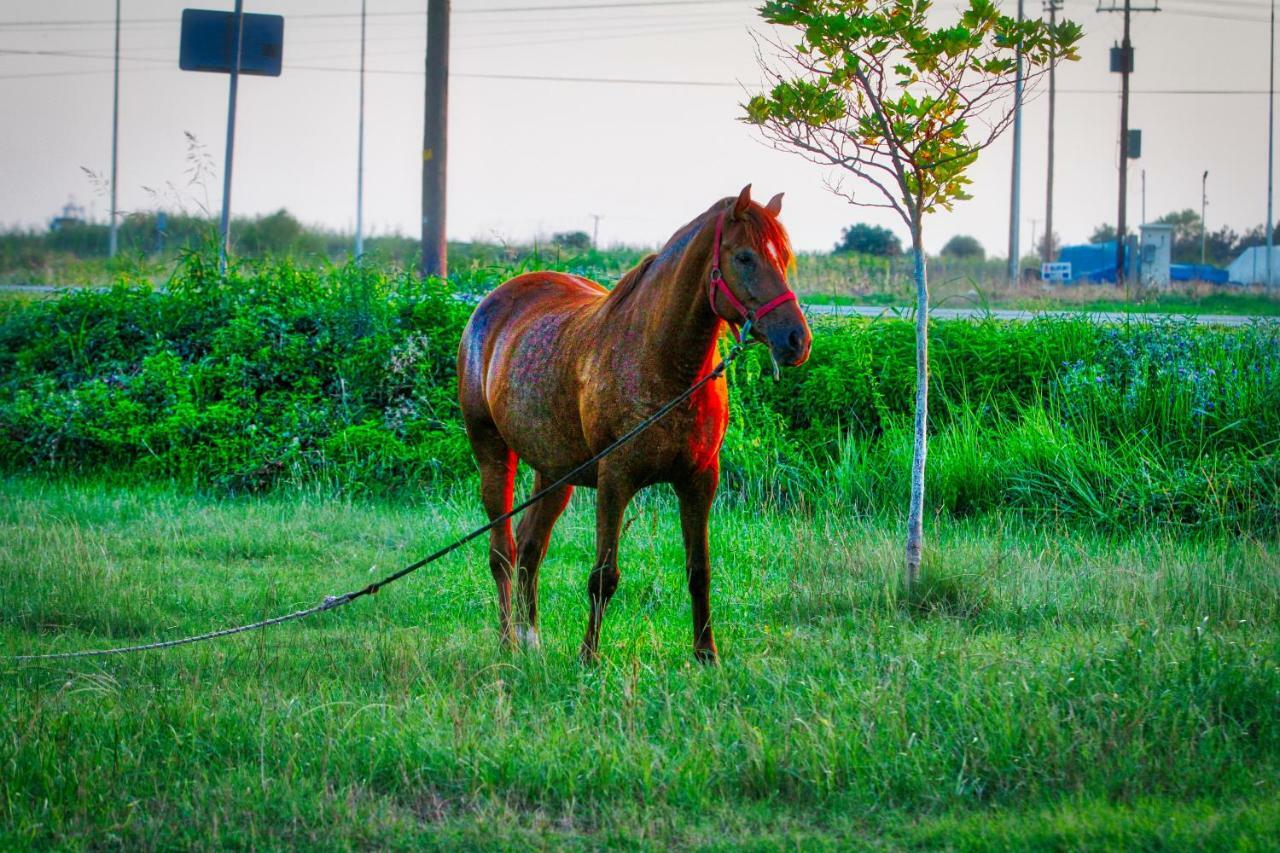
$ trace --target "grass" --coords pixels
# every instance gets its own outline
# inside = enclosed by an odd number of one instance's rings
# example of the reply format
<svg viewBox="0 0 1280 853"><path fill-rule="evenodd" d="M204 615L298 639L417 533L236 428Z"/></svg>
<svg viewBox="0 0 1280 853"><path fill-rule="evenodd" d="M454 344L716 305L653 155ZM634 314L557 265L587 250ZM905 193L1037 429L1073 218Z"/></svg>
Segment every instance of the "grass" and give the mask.
<svg viewBox="0 0 1280 853"><path fill-rule="evenodd" d="M896 520L721 508L713 518L714 602L723 666L710 670L692 664L679 532L671 499L660 493L636 503L623 548L623 583L606 620L600 667L578 665L592 537L591 493L583 491L559 525L543 574L543 651L510 655L497 647L492 585L477 544L346 610L272 631L178 650L105 660L3 667L5 731L0 741L0 847L253 847L580 846L1043 848L1113 847L1265 849L1280 835L1280 549L1272 539L1180 537L1150 529L1118 538L988 518L934 523L926 582L907 600L899 595L900 537ZM300 607L394 569L479 521L470 489L393 502L335 501L302 493L223 501L173 491L12 478L0 482L0 636L6 655L173 637Z"/></svg>

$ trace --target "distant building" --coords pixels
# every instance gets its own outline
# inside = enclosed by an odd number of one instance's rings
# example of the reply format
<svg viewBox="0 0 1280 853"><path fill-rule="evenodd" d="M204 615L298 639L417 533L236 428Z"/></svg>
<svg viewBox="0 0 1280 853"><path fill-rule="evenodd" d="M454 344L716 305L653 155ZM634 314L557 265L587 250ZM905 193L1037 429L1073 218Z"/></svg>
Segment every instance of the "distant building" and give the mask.
<svg viewBox="0 0 1280 853"><path fill-rule="evenodd" d="M1246 249L1228 268L1228 277L1231 282L1242 284L1267 284L1267 246L1256 246ZM1276 281L1280 281L1280 247L1274 247L1272 256L1273 274Z"/></svg>
<svg viewBox="0 0 1280 853"><path fill-rule="evenodd" d="M63 227L67 226L85 224L85 210L71 198L64 206L60 215L53 217L50 221L50 231L56 231Z"/></svg>
<svg viewBox="0 0 1280 853"><path fill-rule="evenodd" d="M1139 258L1140 279L1145 287L1168 288L1171 280L1172 253L1174 226L1170 224L1156 223L1142 224L1140 231L1140 240L1141 250Z"/></svg>

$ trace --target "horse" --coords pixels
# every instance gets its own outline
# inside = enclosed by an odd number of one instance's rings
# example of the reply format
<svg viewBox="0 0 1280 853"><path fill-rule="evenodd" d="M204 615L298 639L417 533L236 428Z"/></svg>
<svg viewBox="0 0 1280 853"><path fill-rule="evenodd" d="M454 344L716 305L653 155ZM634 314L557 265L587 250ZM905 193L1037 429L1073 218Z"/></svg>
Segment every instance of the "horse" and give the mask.
<svg viewBox="0 0 1280 853"><path fill-rule="evenodd" d="M751 201L749 184L737 195L718 200L622 277L611 291L584 277L554 272L531 272L507 280L478 303L463 332L458 355L459 400L469 442L479 468L481 499L491 522L511 510L518 460L533 468L535 492L562 478L715 368L720 336L726 327L747 327L779 363L795 367L808 358L812 334L785 276L793 260L788 234L779 221L782 193L763 206ZM640 488L668 482L677 494L691 600L695 658L709 664L718 658L711 622L708 521L719 478L719 454L728 421L728 390L722 374L657 423L524 511L513 539L509 519L489 531L489 567L497 586L501 639L506 646L538 647L538 576L552 530L577 485L597 489L595 562L588 579L589 619L580 654L585 663L597 659L602 617L619 584L618 547L625 508ZM512 617L512 574L518 582L517 615Z"/></svg>

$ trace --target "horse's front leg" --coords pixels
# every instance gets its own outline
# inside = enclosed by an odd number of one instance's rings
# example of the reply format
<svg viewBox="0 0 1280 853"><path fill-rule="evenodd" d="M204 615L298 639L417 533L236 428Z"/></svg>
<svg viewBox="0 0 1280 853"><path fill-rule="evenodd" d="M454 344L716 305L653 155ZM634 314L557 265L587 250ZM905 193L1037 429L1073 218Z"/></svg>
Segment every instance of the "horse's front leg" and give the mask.
<svg viewBox="0 0 1280 853"><path fill-rule="evenodd" d="M679 500L682 530L686 556L686 573L691 600L695 658L704 663L716 663L718 655L711 625L709 598L710 584L710 562L708 532L709 515L718 483L718 466L712 466L694 473L687 479L673 484Z"/></svg>
<svg viewBox="0 0 1280 853"><path fill-rule="evenodd" d="M597 556L588 584L590 611L588 626L579 655L585 663L597 660L601 624L604 612L619 583L618 548L623 515L636 490L627 480L607 477L607 470L602 466L598 477L597 494L596 543Z"/></svg>

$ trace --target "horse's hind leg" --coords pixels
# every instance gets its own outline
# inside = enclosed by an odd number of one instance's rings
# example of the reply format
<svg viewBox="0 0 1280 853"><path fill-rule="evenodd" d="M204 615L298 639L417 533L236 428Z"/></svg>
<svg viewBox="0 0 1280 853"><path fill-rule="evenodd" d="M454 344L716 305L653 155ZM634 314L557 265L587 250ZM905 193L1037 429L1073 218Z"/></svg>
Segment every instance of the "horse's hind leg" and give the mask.
<svg viewBox="0 0 1280 853"><path fill-rule="evenodd" d="M516 455L505 443L492 425L477 426L470 423L468 433L480 472L482 500L490 522L511 510L517 462ZM515 550L509 518L490 531L489 561L491 573L497 585L501 636L504 643L514 645L515 640L511 619L511 592Z"/></svg>
<svg viewBox="0 0 1280 853"><path fill-rule="evenodd" d="M565 508L574 488L566 485L550 493L524 512L517 528L516 539L518 594L516 623L519 638L529 649L539 646L538 623L538 582L540 565L545 556L552 529ZM535 475L533 489L536 494L548 485L548 479L539 473Z"/></svg>

